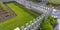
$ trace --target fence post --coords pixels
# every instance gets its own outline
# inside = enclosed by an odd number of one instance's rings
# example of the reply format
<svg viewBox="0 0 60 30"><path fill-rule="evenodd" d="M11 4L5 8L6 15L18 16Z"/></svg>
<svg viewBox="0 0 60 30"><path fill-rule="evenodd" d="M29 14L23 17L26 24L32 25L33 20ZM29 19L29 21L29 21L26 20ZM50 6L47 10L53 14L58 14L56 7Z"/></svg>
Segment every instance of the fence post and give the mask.
<svg viewBox="0 0 60 30"><path fill-rule="evenodd" d="M28 23L26 23L26 30L29 30Z"/></svg>
<svg viewBox="0 0 60 30"><path fill-rule="evenodd" d="M20 30L18 26L17 28L13 29L16 30Z"/></svg>
<svg viewBox="0 0 60 30"><path fill-rule="evenodd" d="M33 23L34 23L33 27L35 27L35 22L34 24L35 20L34 18Z"/></svg>
<svg viewBox="0 0 60 30"><path fill-rule="evenodd" d="M39 26L39 22L37 18L36 28L37 27L38 29Z"/></svg>
<svg viewBox="0 0 60 30"><path fill-rule="evenodd" d="M30 21L30 30L32 30L32 21Z"/></svg>
<svg viewBox="0 0 60 30"><path fill-rule="evenodd" d="M37 19L37 24L36 22L37 25L37 29L39 26L39 19Z"/></svg>
<svg viewBox="0 0 60 30"><path fill-rule="evenodd" d="M21 26L21 30L24 30L24 26Z"/></svg>

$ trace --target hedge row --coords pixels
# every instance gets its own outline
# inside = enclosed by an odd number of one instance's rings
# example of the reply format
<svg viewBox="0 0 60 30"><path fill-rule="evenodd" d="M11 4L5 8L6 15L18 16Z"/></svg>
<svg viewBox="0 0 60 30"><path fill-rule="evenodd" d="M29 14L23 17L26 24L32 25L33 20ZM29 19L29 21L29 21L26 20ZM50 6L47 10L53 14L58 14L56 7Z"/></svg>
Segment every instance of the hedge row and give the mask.
<svg viewBox="0 0 60 30"><path fill-rule="evenodd" d="M41 30L53 30L54 29L54 25L55 25L57 21L56 18L55 18L51 16L47 18L44 18L41 24L40 29Z"/></svg>

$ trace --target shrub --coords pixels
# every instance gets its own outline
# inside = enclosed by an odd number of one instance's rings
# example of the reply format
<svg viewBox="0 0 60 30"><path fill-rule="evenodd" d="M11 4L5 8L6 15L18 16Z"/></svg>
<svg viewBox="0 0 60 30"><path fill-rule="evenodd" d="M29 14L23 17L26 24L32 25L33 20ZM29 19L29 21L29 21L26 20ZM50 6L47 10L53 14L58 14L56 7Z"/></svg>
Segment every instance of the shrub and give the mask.
<svg viewBox="0 0 60 30"><path fill-rule="evenodd" d="M55 25L57 21L56 18L55 18L51 16L47 19L49 19L52 26L54 26Z"/></svg>
<svg viewBox="0 0 60 30"><path fill-rule="evenodd" d="M53 27L56 23L56 19L54 17L50 16L50 17L43 19L43 20L40 26L40 30L53 30Z"/></svg>

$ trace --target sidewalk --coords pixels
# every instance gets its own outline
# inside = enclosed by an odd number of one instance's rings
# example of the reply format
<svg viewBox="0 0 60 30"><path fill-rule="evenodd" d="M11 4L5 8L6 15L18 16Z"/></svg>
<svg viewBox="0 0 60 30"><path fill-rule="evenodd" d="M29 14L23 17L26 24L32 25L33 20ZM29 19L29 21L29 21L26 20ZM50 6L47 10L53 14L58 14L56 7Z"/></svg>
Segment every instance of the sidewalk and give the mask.
<svg viewBox="0 0 60 30"><path fill-rule="evenodd" d="M58 20L58 30L60 30L60 19L56 19Z"/></svg>

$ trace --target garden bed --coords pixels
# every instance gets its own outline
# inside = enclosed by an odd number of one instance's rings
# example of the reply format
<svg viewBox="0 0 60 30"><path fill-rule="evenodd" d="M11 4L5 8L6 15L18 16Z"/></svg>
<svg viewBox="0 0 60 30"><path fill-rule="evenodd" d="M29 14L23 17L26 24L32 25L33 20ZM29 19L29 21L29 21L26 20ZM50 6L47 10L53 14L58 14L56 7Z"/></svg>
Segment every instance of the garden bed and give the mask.
<svg viewBox="0 0 60 30"><path fill-rule="evenodd" d="M15 13L12 12L10 8L6 6L1 2L0 3L0 22L4 21L13 17L16 16Z"/></svg>

